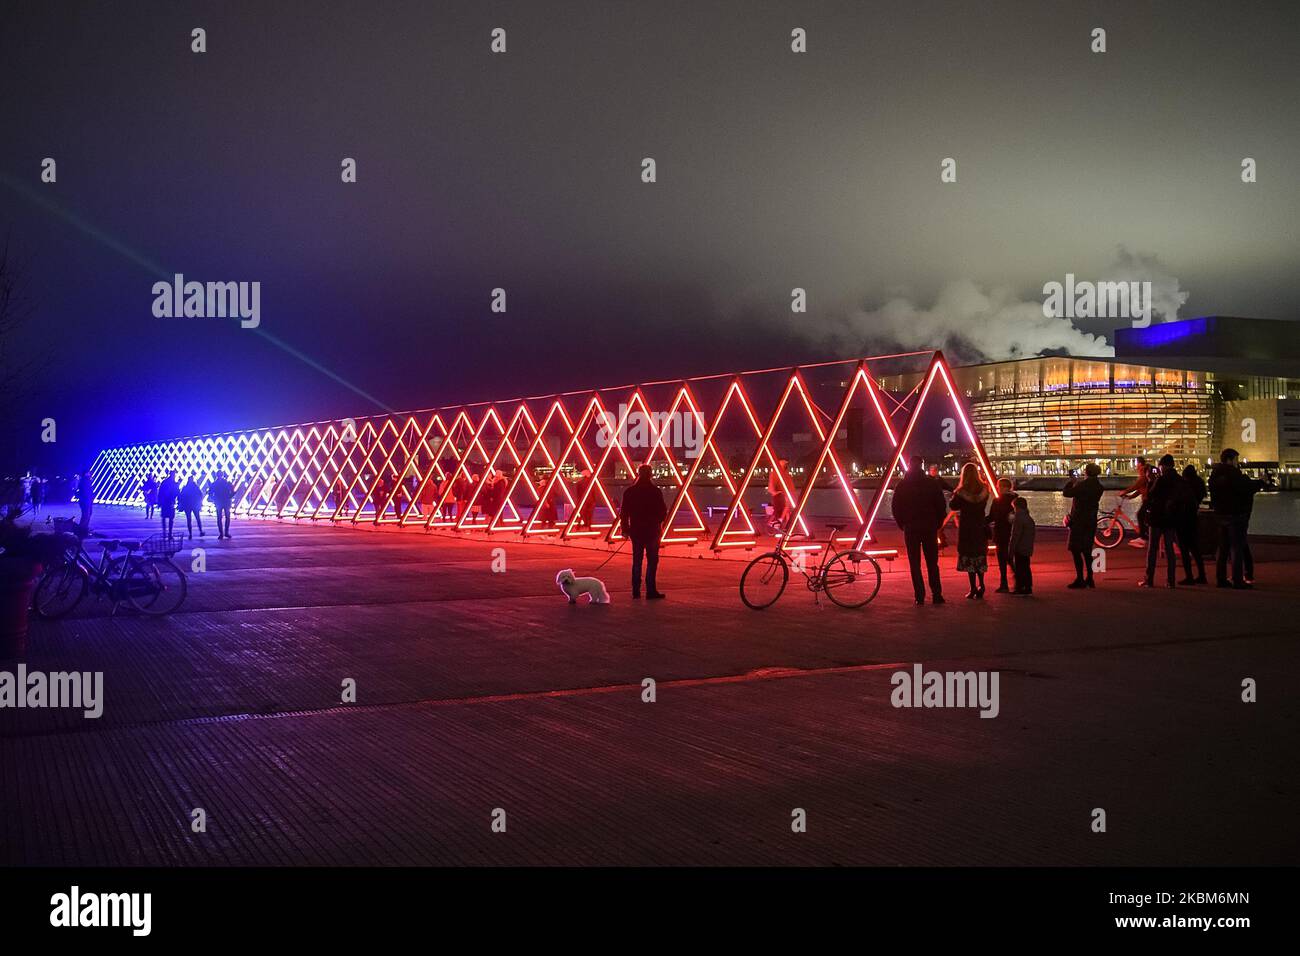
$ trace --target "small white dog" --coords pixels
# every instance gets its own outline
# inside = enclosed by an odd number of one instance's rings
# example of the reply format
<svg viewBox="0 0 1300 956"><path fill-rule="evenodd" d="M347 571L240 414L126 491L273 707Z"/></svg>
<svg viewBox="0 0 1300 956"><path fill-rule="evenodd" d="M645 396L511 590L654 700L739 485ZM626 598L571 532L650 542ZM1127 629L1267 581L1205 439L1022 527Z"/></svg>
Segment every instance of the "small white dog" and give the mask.
<svg viewBox="0 0 1300 956"><path fill-rule="evenodd" d="M611 602L604 584L600 579L592 577L576 577L571 569L565 569L558 572L556 576L556 584L567 598L570 604L574 604L581 595L586 594L591 604L607 604Z"/></svg>

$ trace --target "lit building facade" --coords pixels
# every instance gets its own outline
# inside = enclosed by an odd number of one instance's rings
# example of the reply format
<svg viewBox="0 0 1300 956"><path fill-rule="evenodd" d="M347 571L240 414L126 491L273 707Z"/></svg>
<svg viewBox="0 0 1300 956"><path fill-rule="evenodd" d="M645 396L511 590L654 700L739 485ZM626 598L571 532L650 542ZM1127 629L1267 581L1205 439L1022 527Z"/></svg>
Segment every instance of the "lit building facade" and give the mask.
<svg viewBox="0 0 1300 956"><path fill-rule="evenodd" d="M1132 474L1136 458L1172 454L1180 464L1216 462L1221 448L1233 446L1254 466L1300 475L1300 362L1290 323L1220 317L1209 317L1116 333L1116 358L1039 357L954 368L954 377L990 459L1000 473L1011 475L1064 475L1088 462L1096 462L1109 474ZM882 378L884 390L903 394L915 385L915 374Z"/></svg>

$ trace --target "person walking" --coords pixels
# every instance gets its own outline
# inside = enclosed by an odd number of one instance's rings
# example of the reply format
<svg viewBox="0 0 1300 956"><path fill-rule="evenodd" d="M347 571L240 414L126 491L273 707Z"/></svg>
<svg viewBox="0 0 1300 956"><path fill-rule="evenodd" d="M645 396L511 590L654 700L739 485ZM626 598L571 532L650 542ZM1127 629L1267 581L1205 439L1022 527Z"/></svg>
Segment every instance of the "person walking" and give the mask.
<svg viewBox="0 0 1300 956"><path fill-rule="evenodd" d="M1240 470L1238 452L1232 448L1226 448L1221 453L1220 462L1212 469L1208 483L1211 506L1218 522L1219 540L1216 558L1216 585L1221 588L1248 589L1253 586L1244 577L1249 519L1254 494L1266 485L1262 482L1248 477ZM1228 576L1229 561L1231 565L1231 581Z"/></svg>
<svg viewBox="0 0 1300 956"><path fill-rule="evenodd" d="M31 484L30 495L34 515L39 515L44 500L45 486L45 482L38 477L34 477Z"/></svg>
<svg viewBox="0 0 1300 956"><path fill-rule="evenodd" d="M1199 475L1194 464L1187 464L1182 473L1181 498L1179 502L1176 526L1176 536L1182 559L1185 575L1180 583L1184 585L1206 584L1205 564L1199 537L1199 520L1200 506L1207 493L1205 481ZM1194 561L1197 571L1195 577L1191 574Z"/></svg>
<svg viewBox="0 0 1300 956"><path fill-rule="evenodd" d="M1000 581L995 593L1005 593L1009 591L1008 582L1008 570L1013 566L1013 553L1010 543L1015 502L1021 497L1014 493L1012 480L1003 478L998 481L998 494L991 503L988 518L992 531L992 536L996 549Z"/></svg>
<svg viewBox="0 0 1300 956"><path fill-rule="evenodd" d="M647 464L639 467L637 480L624 491L619 516L620 525L631 540L633 549L632 572L632 597L639 600L641 593L641 579L643 559L645 564L646 599L652 600L666 597L657 587L657 572L662 526L667 517L667 507L661 490L653 482L651 469Z"/></svg>
<svg viewBox="0 0 1300 956"><path fill-rule="evenodd" d="M1031 563L1036 533L1036 524L1029 512L1027 499L1016 495L1013 505L1014 516L1012 521L1009 539L1009 549L1014 559L1015 594L1028 595L1033 594L1033 585Z"/></svg>
<svg viewBox="0 0 1300 956"><path fill-rule="evenodd" d="M158 487L158 482L154 474L151 471L146 477L142 485L142 491L145 507L147 520L152 520L157 505Z"/></svg>
<svg viewBox="0 0 1300 956"><path fill-rule="evenodd" d="M1147 502L1150 533L1145 576L1139 583L1140 587L1150 588L1154 586L1155 569L1161 545L1165 547L1167 563L1167 587L1175 588L1177 561L1175 550L1175 540L1178 523L1178 511L1182 494L1180 487L1182 479L1176 470L1173 456L1167 453L1159 461L1158 469L1149 484Z"/></svg>
<svg viewBox="0 0 1300 956"><path fill-rule="evenodd" d="M968 462L961 470L958 484L949 502L949 509L958 514L958 553L957 570L967 572L970 588L966 597L970 599L982 599L985 592L984 577L987 571L987 547L989 535L986 512L989 501L989 489L980 476L978 468L973 462Z"/></svg>
<svg viewBox="0 0 1300 956"><path fill-rule="evenodd" d="M896 523L902 529L914 591L915 605L920 606L925 603L925 580L922 575L921 561L924 556L933 605L944 604L938 557L938 532L947 514L948 507L940 481L926 473L921 456L913 456L902 478L893 492L891 510Z"/></svg>
<svg viewBox="0 0 1300 956"><path fill-rule="evenodd" d="M1101 468L1093 461L1084 467L1085 478L1080 482L1076 473L1068 480L1062 491L1063 496L1072 499L1071 511L1068 518L1069 530L1067 547L1072 556L1077 578L1066 587L1074 589L1095 587L1091 558L1095 540L1099 504L1104 490L1099 478Z"/></svg>
<svg viewBox="0 0 1300 956"><path fill-rule="evenodd" d="M80 513L79 532L84 538L89 532L91 516L93 511L94 497L93 482L88 468L80 474L76 484L78 502Z"/></svg>
<svg viewBox="0 0 1300 956"><path fill-rule="evenodd" d="M208 499L213 505L216 512L216 519L218 530L218 539L230 539L230 524L231 510L234 494L234 488L224 471L218 471L209 486L207 494Z"/></svg>
<svg viewBox="0 0 1300 956"><path fill-rule="evenodd" d="M163 533L169 536L173 533L176 510L180 488L174 468L161 483L158 492L158 506Z"/></svg>
<svg viewBox="0 0 1300 956"><path fill-rule="evenodd" d="M187 530L187 536L192 539L193 535L194 525L197 524L200 538L205 536L201 521L201 512L203 505L203 492L195 477L192 473L185 485L181 488L178 497L181 510L185 513Z"/></svg>

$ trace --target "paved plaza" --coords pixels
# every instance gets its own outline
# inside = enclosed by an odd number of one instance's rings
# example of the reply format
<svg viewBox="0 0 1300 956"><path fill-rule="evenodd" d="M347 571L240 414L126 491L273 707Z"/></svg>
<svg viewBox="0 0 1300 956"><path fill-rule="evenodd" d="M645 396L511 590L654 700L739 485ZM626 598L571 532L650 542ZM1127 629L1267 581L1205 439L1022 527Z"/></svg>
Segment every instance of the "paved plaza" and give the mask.
<svg viewBox="0 0 1300 956"><path fill-rule="evenodd" d="M470 535L237 520L231 542L205 538L206 572L191 574L187 604L170 618L148 619L86 604L69 620L32 625L28 670L104 672L104 716L93 721L71 710L0 710L0 862L37 865L642 864L855 865L1260 864L1293 862L1300 847L1296 823L1299 545L1260 544L1257 591L1137 589L1139 551L1118 548L1097 591L1065 590L1071 574L1059 529L1041 528L1032 598L989 593L983 602L967 601L950 552L943 558L949 604L914 608L904 562L894 562L874 603L859 612L817 602L796 580L773 609L749 612L736 593L744 552L716 559L703 548L666 550L659 578L667 601L630 601L626 548L596 573L611 587L611 606L568 606L553 583L561 567L589 574L608 554L601 549ZM982 720L975 709L895 709L890 675L917 662L941 671L998 671L1000 715ZM153 531L138 510L98 508L94 526L103 533L137 536ZM1241 702L1242 679L1258 681L1258 703ZM1106 810L1106 833L1091 832L1093 808ZM192 809L206 811L207 832L191 832ZM492 573L495 547L505 548L506 573ZM794 809L806 810L807 832L792 832ZM642 701L644 678L656 681L655 702ZM357 703L340 701L347 680L355 680ZM506 832L492 832L495 809L505 810Z"/></svg>

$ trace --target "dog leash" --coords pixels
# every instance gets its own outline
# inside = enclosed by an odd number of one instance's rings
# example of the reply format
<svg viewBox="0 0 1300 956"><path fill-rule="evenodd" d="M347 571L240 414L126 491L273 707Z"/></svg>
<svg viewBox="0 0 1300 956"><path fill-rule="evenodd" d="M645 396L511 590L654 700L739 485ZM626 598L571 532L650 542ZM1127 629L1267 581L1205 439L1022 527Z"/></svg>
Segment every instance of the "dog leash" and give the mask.
<svg viewBox="0 0 1300 956"><path fill-rule="evenodd" d="M610 553L608 557L593 569L593 573L600 570L602 568L616 555L621 552L628 539L625 538L616 549Z"/></svg>

